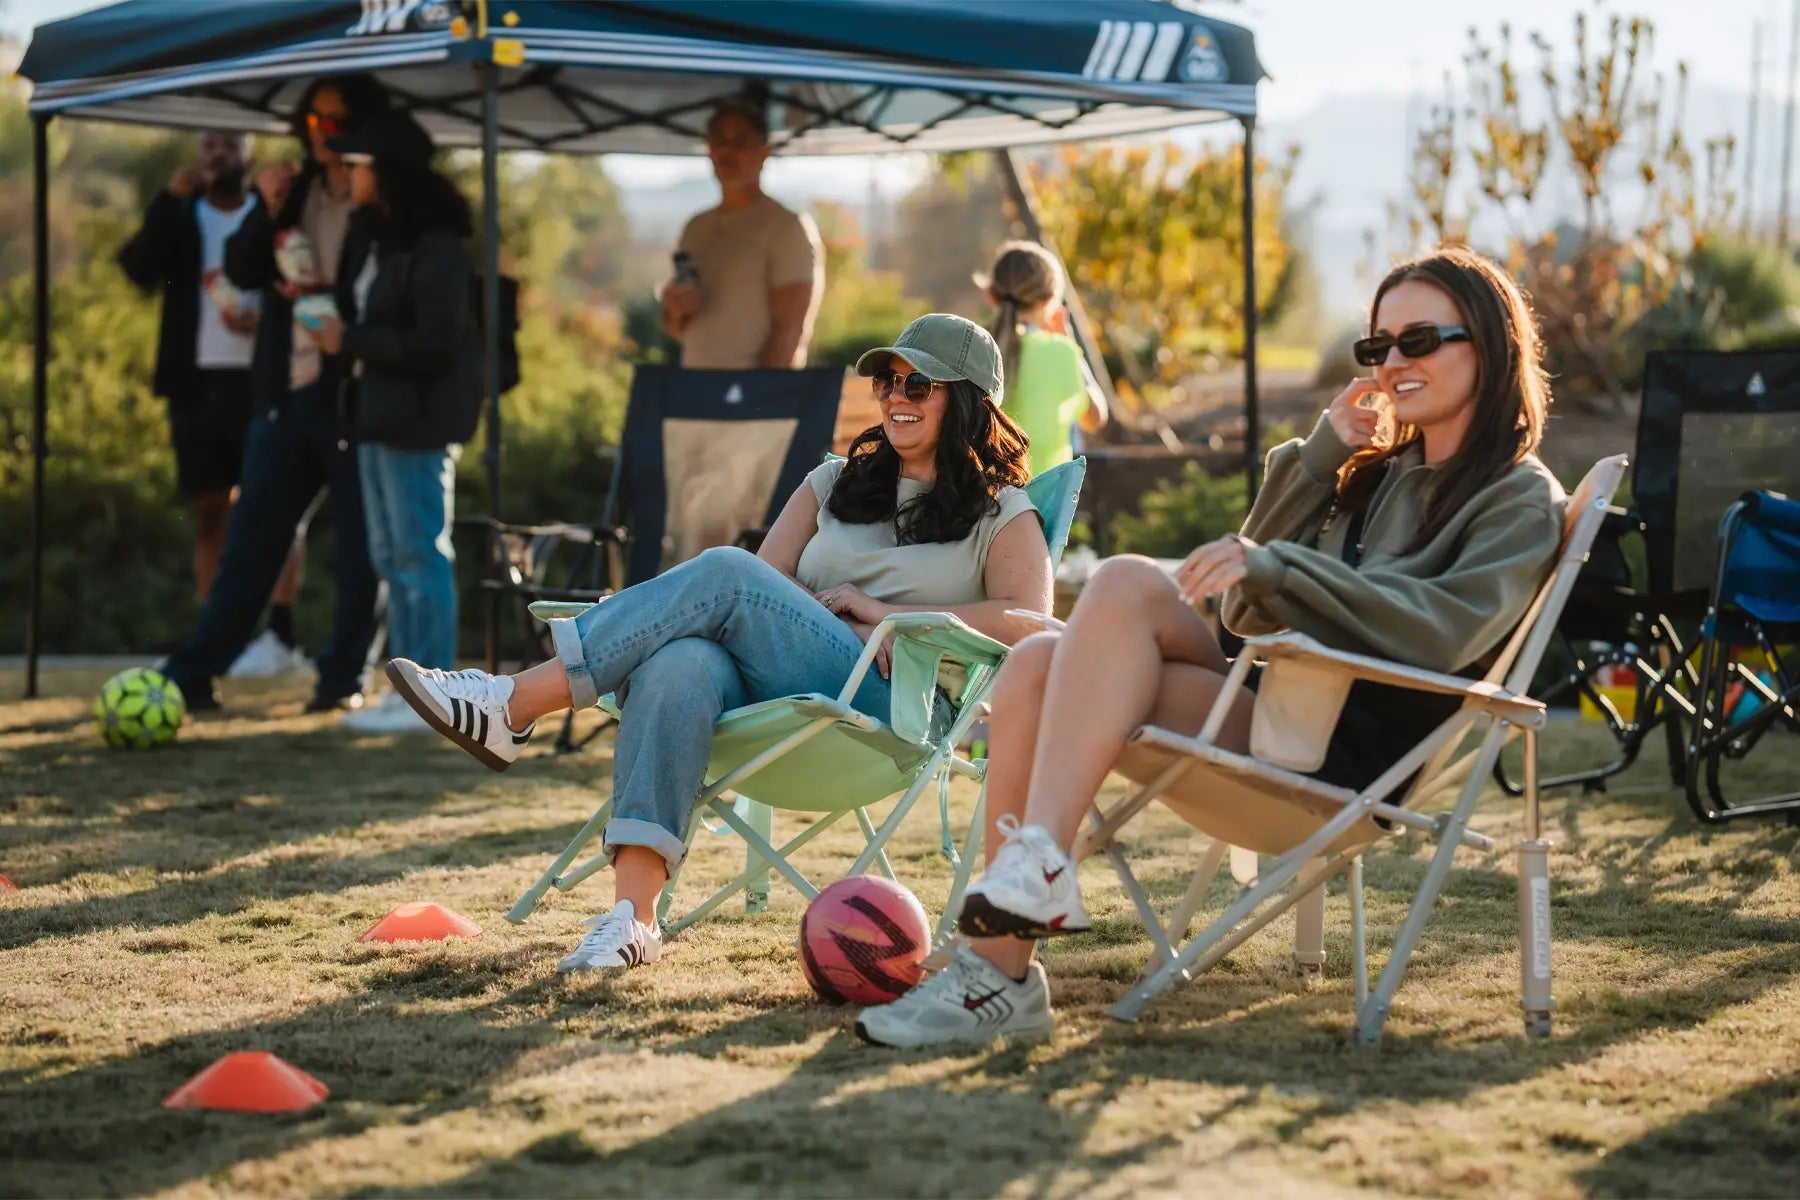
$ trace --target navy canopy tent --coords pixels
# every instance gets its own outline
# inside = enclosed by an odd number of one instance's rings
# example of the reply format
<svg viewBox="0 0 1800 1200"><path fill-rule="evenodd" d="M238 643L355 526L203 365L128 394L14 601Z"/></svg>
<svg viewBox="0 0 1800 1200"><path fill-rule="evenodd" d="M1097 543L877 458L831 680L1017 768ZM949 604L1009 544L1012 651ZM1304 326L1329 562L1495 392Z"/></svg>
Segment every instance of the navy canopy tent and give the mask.
<svg viewBox="0 0 1800 1200"><path fill-rule="evenodd" d="M497 151L508 149L574 153L700 154L706 117L719 98L752 90L767 98L775 150L788 156L1000 149L1058 140L1128 136L1212 120L1236 119L1244 126L1244 222L1251 230L1255 86L1263 74L1249 31L1161 0L1084 0L1062 3L979 0L370 0L129 0L37 28L18 72L34 83L36 346L32 579L27 635L27 694L35 694L39 615L48 308L46 128L58 116L281 133L300 90L316 76L370 71L410 106L441 144L483 148L487 330L497 330ZM1254 361L1253 254L1245 253L1247 465L1253 481L1258 456ZM489 504L498 504L499 438L496 356L490 344L487 360Z"/></svg>

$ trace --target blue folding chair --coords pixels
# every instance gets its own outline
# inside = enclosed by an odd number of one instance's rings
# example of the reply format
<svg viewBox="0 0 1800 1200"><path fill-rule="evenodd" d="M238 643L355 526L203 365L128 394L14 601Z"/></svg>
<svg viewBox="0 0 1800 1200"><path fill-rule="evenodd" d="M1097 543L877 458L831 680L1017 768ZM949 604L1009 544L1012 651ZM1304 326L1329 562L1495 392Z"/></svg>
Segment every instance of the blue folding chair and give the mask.
<svg viewBox="0 0 1800 1200"><path fill-rule="evenodd" d="M1689 801L1702 821L1721 822L1742 816L1784 814L1790 824L1800 825L1800 790L1739 804L1727 801L1722 776L1725 762L1743 758L1776 726L1800 733L1800 677L1782 656L1781 646L1800 641L1800 503L1774 491L1748 492L1728 508L1720 523L1717 568L1703 625L1699 676L1685 762L1685 784ZM1747 653L1761 662L1746 662Z"/></svg>

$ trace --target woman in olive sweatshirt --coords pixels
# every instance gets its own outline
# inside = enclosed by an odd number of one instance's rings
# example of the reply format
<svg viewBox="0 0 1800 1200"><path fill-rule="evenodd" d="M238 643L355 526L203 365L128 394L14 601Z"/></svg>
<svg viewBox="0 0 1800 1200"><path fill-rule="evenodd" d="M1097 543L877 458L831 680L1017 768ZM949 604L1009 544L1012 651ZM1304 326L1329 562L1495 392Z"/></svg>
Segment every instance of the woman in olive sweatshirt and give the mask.
<svg viewBox="0 0 1800 1200"><path fill-rule="evenodd" d="M1374 293L1368 336L1356 344L1355 357L1372 375L1354 379L1334 399L1311 434L1270 450L1264 485L1241 532L1196 548L1171 580L1151 559L1129 556L1108 560L1087 585L1064 631L1037 633L1013 647L995 687L987 794L989 865L963 904L965 933L997 933L959 948L949 967L891 1005L864 1011L858 1030L869 1041L906 1046L1048 1033L1052 1024L1045 973L1032 957L1035 937L1089 928L1068 850L1090 804L1133 729L1147 723L1194 734L1203 727L1224 683L1229 664L1195 605L1217 595L1225 625L1243 636L1295 629L1339 650L1370 654L1442 672L1477 673L1524 614L1559 549L1565 497L1536 455L1550 398L1529 300L1496 264L1465 249L1448 248L1393 268ZM1366 787L1447 716L1458 700L1358 682L1351 691L1318 777L1350 789ZM1247 749L1255 695L1237 696L1216 740L1227 749ZM1361 402L1378 393L1389 399L1380 409Z"/></svg>

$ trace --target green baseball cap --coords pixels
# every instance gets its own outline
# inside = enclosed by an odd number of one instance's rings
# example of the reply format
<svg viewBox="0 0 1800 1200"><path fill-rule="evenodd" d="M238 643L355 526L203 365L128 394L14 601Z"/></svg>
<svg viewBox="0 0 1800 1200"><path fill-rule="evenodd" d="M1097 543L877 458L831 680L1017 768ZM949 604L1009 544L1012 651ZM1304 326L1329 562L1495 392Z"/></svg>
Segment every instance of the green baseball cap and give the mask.
<svg viewBox="0 0 1800 1200"><path fill-rule="evenodd" d="M1002 359L995 341L986 329L963 317L943 312L924 315L909 323L892 345L869 350L856 361L857 374L868 377L887 366L891 357L897 355L935 381L966 380L973 383L997 403L1001 400L1004 384Z"/></svg>

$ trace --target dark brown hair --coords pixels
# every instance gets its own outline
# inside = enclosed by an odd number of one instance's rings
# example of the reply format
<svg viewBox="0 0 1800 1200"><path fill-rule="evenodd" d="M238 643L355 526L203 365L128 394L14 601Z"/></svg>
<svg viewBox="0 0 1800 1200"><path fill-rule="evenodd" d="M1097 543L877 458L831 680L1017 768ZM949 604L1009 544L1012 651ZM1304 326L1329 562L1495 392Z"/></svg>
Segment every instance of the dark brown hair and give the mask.
<svg viewBox="0 0 1800 1200"><path fill-rule="evenodd" d="M1002 487L1023 485L1029 478L1026 435L969 380L946 382L948 395L935 452L936 477L931 489L901 505L897 502L901 462L880 423L861 433L851 445L847 461L827 501L827 510L841 521L860 525L893 519L900 545L961 541L983 518L998 511L998 494Z"/></svg>
<svg viewBox="0 0 1800 1200"><path fill-rule="evenodd" d="M1457 306L1468 329L1477 360L1473 416L1463 443L1452 458L1439 465L1427 497L1424 519L1406 552L1411 554L1429 543L1470 499L1539 447L1551 398L1536 321L1528 296L1497 263L1464 247L1445 246L1432 253L1395 266L1377 287L1370 309L1369 330L1375 332L1381 299L1400 283L1416 279L1445 291ZM1345 511L1354 511L1369 503L1384 473L1376 468L1421 440L1423 434L1414 426L1398 426L1392 446L1359 449L1340 470L1337 503Z"/></svg>

